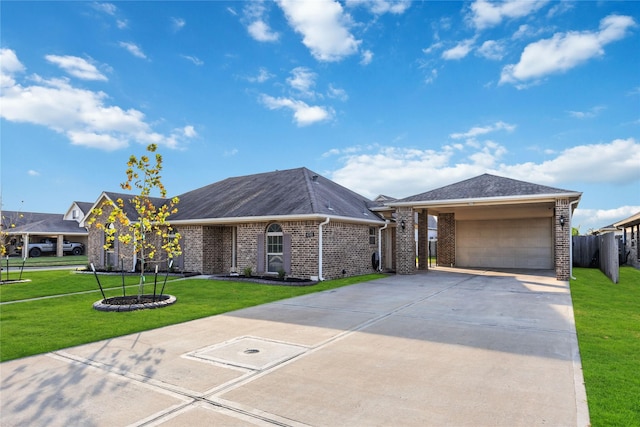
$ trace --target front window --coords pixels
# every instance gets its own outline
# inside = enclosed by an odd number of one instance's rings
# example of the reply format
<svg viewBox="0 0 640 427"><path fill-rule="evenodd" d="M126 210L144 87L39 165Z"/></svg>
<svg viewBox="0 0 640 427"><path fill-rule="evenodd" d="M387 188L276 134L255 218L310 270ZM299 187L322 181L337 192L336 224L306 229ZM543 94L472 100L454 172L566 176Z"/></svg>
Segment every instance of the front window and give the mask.
<svg viewBox="0 0 640 427"><path fill-rule="evenodd" d="M278 273L284 269L283 248L283 234L281 226L277 224L271 224L267 230L267 271L271 273Z"/></svg>
<svg viewBox="0 0 640 427"><path fill-rule="evenodd" d="M371 245L375 245L376 243L376 228L374 227L369 227L369 244Z"/></svg>

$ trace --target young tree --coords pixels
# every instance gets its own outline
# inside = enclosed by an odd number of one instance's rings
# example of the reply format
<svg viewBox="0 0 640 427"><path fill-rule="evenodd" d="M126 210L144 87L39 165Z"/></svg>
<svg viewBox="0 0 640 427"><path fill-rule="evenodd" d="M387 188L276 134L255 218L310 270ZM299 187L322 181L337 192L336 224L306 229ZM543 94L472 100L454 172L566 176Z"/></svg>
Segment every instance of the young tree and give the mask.
<svg viewBox="0 0 640 427"><path fill-rule="evenodd" d="M162 156L156 152L157 144L150 144L147 148L148 153L155 154L155 164L152 165L149 154L138 157L130 155L126 172L127 180L120 184L123 189L130 191L134 188L140 192L127 201L120 198L115 201L107 200L98 208L93 209L89 225L94 224L105 233L105 241L104 248L108 249L112 247L116 239L124 245L133 245L133 251L140 263L140 278L138 292L138 299L142 296L144 288L144 274L148 264L165 262L180 254L181 250L179 242L180 234L174 232L168 220L169 216L177 212L178 198L166 199L167 192L161 180ZM136 218L130 219L125 212L127 202L133 207L136 213ZM159 195L162 203L154 202L152 194L155 190ZM109 212L104 222L99 222L97 218L103 218L104 208ZM108 224L120 224L120 227L113 227Z"/></svg>
<svg viewBox="0 0 640 427"><path fill-rule="evenodd" d="M24 216L21 212L13 212L9 214L5 211L0 211L0 257L8 256L9 247L11 243L11 238L9 234L9 230L16 227L16 223L20 221Z"/></svg>

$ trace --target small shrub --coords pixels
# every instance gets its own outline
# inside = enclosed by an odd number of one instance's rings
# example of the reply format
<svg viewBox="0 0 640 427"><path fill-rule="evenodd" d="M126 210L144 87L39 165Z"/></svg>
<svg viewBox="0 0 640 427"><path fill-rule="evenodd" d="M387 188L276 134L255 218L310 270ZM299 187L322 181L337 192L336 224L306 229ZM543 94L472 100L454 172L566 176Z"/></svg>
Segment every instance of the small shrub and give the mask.
<svg viewBox="0 0 640 427"><path fill-rule="evenodd" d="M280 280L284 280L286 273L284 269L279 269L278 272L278 277Z"/></svg>
<svg viewBox="0 0 640 427"><path fill-rule="evenodd" d="M252 275L252 268L250 267L245 267L243 271L245 277L251 277Z"/></svg>

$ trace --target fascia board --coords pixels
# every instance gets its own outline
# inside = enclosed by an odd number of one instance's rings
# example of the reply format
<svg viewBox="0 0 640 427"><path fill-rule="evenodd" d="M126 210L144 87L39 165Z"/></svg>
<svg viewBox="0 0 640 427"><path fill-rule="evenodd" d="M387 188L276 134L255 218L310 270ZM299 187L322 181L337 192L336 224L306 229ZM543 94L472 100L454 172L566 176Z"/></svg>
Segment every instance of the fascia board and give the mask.
<svg viewBox="0 0 640 427"><path fill-rule="evenodd" d="M621 227L625 225L628 226L635 225L640 222L640 212L638 212L638 213L620 221L613 224L613 226L617 228ZM629 224L632 223L634 224Z"/></svg>
<svg viewBox="0 0 640 427"><path fill-rule="evenodd" d="M86 227L86 223L88 220L93 214L93 210L98 207L102 203L103 199L107 199L113 203L115 203L107 194L107 193L103 191L100 195L96 201L85 215L83 219L79 224L82 227Z"/></svg>
<svg viewBox="0 0 640 427"><path fill-rule="evenodd" d="M564 198L580 200L582 193L574 193L525 195L521 196L509 196L486 198L476 198L454 199L426 201L392 202L386 206L397 207L417 206L424 207L450 207L473 206L482 206L507 204L528 203L536 203L549 202Z"/></svg>
<svg viewBox="0 0 640 427"><path fill-rule="evenodd" d="M259 222L292 221L319 220L323 221L329 218L333 221L362 224L383 225L384 221L378 218L364 219L331 215L309 214L307 215L285 215L240 217L220 218L207 218L187 220L177 220L173 221L169 218L168 222L172 225L201 225L251 223Z"/></svg>

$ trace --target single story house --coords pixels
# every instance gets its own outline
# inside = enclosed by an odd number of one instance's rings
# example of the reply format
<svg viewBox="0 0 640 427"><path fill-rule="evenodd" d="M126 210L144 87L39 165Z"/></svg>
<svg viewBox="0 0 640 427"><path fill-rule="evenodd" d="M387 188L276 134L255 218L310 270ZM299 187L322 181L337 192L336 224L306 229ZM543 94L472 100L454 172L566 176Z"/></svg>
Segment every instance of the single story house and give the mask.
<svg viewBox="0 0 640 427"><path fill-rule="evenodd" d="M52 239L57 241L56 256L63 256L63 249L62 245L64 241L71 241L81 243L86 247L88 242L88 230L80 225L86 214L90 212L93 203L74 201L65 214L25 212L2 210L2 231L7 234L7 254L18 254L25 258L29 257L28 244L39 242L43 239Z"/></svg>
<svg viewBox="0 0 640 427"><path fill-rule="evenodd" d="M384 196L372 201L306 168L300 168L231 178L179 195L178 212L169 217L170 223L181 236L182 253L176 260L175 267L183 270L211 274L242 273L246 268L257 274L276 274L284 272L291 277L323 280L368 273L377 270L393 270L400 274L411 274L428 267L429 215L437 216L438 260L439 265L501 269L510 268L555 269L557 280L569 280L571 268L571 216L581 196L579 192L559 189L486 174L444 187L399 200ZM103 249L104 233L95 227L89 227L89 261L102 268L122 263L124 269L134 269L136 257L118 243L107 251ZM103 192L93 207L101 206L104 200L131 199L131 194ZM129 205L126 212L130 220L135 220L135 213ZM163 203L163 199L154 199L154 203Z"/></svg>
<svg viewBox="0 0 640 427"><path fill-rule="evenodd" d="M627 264L640 269L640 252L638 249L640 229L640 212L635 214L614 224L615 228L622 230L622 243L624 260Z"/></svg>

